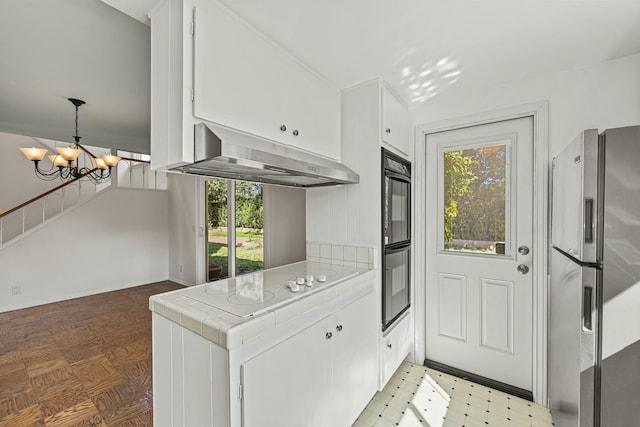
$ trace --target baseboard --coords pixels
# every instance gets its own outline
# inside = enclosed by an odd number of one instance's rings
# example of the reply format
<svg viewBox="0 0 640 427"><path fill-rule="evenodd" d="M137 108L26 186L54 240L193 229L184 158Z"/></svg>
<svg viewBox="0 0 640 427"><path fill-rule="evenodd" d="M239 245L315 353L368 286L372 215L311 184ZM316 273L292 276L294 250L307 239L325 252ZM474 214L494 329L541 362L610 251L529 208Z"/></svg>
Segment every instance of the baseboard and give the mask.
<svg viewBox="0 0 640 427"><path fill-rule="evenodd" d="M170 280L168 279L149 278L148 280L140 281L121 285L98 288L69 293L64 295L33 300L6 306L0 306L0 313L30 308L42 305L54 303L105 293L117 291L155 283Z"/></svg>
<svg viewBox="0 0 640 427"><path fill-rule="evenodd" d="M533 401L533 395L531 391L520 388L485 377L465 371L437 362L425 358L424 365L427 367L479 384L529 401Z"/></svg>

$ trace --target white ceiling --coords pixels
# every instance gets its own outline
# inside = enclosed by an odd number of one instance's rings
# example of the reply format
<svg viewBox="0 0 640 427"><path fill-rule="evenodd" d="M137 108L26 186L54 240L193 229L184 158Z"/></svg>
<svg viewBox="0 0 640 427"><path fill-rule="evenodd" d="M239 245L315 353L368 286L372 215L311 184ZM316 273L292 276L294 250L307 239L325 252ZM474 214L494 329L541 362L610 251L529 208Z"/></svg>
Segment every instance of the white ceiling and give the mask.
<svg viewBox="0 0 640 427"><path fill-rule="evenodd" d="M584 66L640 52L640 1L608 0L466 0L221 0L231 9L341 89L377 77L383 78L412 108L427 102L566 69ZM148 150L148 52L148 31L146 13L159 0L101 0L138 20L133 20L94 0L22 0L3 3L0 21L0 38L3 48L0 63L4 70L9 66L11 79L0 81L0 94L10 94L0 97L0 126L6 127L7 121L27 118L32 109L52 109L67 96L86 97L88 118L117 138L110 146L116 146L130 135L131 142L145 136ZM70 126L72 112L60 106L57 128ZM73 56L67 49L75 44L74 37L86 42L76 42L85 52ZM5 49L20 60L15 63L6 59ZM21 91L11 89L21 83L29 86ZM79 20L80 28L68 28L75 19ZM80 135L83 135L83 113L81 109ZM8 6L13 15L4 13Z"/></svg>
<svg viewBox="0 0 640 427"><path fill-rule="evenodd" d="M274 0L223 0L225 4L342 89L376 77L382 77L409 104L415 105L433 98L448 96L449 92L479 89L640 52L640 1L573 1L513 0L509 1L373 0Z"/></svg>
<svg viewBox="0 0 640 427"><path fill-rule="evenodd" d="M79 98L87 102L79 110L79 134L86 145L121 148L149 153L150 86L149 82L150 54L149 27L97 0L0 0L0 131L71 142L74 134L74 107L66 98Z"/></svg>

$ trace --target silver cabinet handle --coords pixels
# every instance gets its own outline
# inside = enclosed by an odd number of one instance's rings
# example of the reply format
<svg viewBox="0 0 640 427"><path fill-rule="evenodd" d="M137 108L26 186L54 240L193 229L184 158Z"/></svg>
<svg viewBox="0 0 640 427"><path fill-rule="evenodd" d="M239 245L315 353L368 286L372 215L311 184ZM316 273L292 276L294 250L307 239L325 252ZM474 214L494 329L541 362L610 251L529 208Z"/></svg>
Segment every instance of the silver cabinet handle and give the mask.
<svg viewBox="0 0 640 427"><path fill-rule="evenodd" d="M594 225L595 220L594 211L594 198L585 198L584 223L584 243L594 243Z"/></svg>
<svg viewBox="0 0 640 427"><path fill-rule="evenodd" d="M387 346L390 350L392 348L392 344L390 343L388 343Z"/></svg>
<svg viewBox="0 0 640 427"><path fill-rule="evenodd" d="M390 128L386 128L385 131L388 135L389 134L391 133L391 129Z"/></svg>
<svg viewBox="0 0 640 427"><path fill-rule="evenodd" d="M520 246L518 249L518 253L520 253L522 255L528 255L530 251L528 247L526 246Z"/></svg>
<svg viewBox="0 0 640 427"><path fill-rule="evenodd" d="M332 334L331 332L327 332L325 335L326 339L330 339L332 338Z"/></svg>
<svg viewBox="0 0 640 427"><path fill-rule="evenodd" d="M583 289L582 317L582 325L584 330L591 332L593 331L593 314L592 316L593 308L593 288L586 285Z"/></svg>
<svg viewBox="0 0 640 427"><path fill-rule="evenodd" d="M295 136L298 136L299 134L299 132L296 128L293 132L294 137Z"/></svg>
<svg viewBox="0 0 640 427"><path fill-rule="evenodd" d="M284 124L280 126L280 130L283 132L285 132L287 129L286 124L285 126Z"/></svg>
<svg viewBox="0 0 640 427"><path fill-rule="evenodd" d="M342 331L343 327L343 325L338 325L337 324L336 329L338 332Z"/></svg>
<svg viewBox="0 0 640 427"><path fill-rule="evenodd" d="M519 273L524 275L528 273L529 272L529 268L528 266L524 264L521 264L517 266L517 270Z"/></svg>

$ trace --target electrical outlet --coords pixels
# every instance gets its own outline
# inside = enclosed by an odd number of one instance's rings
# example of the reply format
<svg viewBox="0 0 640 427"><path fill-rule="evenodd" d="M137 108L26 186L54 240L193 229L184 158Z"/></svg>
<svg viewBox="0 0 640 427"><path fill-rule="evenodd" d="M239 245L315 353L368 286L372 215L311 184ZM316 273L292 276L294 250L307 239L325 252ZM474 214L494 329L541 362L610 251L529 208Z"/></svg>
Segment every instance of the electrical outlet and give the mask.
<svg viewBox="0 0 640 427"><path fill-rule="evenodd" d="M11 287L11 291L12 295L17 295L21 294L21 287L18 285Z"/></svg>

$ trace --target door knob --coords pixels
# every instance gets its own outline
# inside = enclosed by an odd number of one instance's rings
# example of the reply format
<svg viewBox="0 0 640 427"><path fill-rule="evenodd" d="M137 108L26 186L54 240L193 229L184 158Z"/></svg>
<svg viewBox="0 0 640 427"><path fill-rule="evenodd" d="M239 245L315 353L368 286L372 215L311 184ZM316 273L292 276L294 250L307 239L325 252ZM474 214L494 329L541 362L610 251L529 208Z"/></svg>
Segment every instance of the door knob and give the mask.
<svg viewBox="0 0 640 427"><path fill-rule="evenodd" d="M521 246L518 248L518 252L523 255L525 255L529 254L530 251L528 247L526 246Z"/></svg>
<svg viewBox="0 0 640 427"><path fill-rule="evenodd" d="M524 264L521 264L517 266L517 270L519 273L524 275L528 273L529 272L529 268L528 266Z"/></svg>

